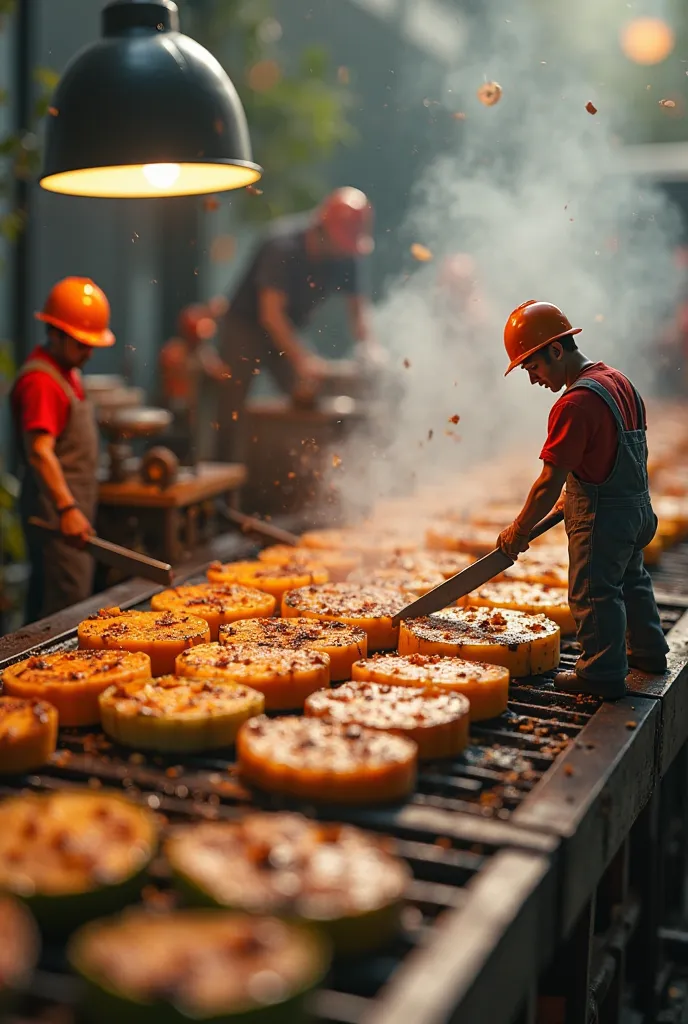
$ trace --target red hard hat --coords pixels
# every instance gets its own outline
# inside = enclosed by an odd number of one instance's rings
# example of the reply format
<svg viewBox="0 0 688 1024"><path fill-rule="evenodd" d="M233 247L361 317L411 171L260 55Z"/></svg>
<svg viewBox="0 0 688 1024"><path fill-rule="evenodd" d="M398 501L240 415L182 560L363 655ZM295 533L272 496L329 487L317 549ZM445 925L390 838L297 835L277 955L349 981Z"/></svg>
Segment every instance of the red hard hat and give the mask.
<svg viewBox="0 0 688 1024"><path fill-rule="evenodd" d="M114 344L116 338L109 328L110 314L110 305L104 292L90 278L68 277L55 284L48 296L42 311L34 314L36 318L53 326L80 342L95 347L108 347Z"/></svg>
<svg viewBox="0 0 688 1024"><path fill-rule="evenodd" d="M364 192L352 187L344 187L336 190L327 197L321 205L318 212L319 220L328 236L342 251L352 255L365 255L371 253L375 245L372 237L373 209L371 204Z"/></svg>
<svg viewBox="0 0 688 1024"><path fill-rule="evenodd" d="M573 328L569 320L561 310L551 303L534 300L529 300L519 305L510 315L504 327L504 344L510 361L505 376L528 359L532 355L552 342L566 335L574 335L581 332L581 328Z"/></svg>
<svg viewBox="0 0 688 1024"><path fill-rule="evenodd" d="M201 304L191 304L180 312L178 320L178 328L182 337L198 340L206 340L212 338L216 332L216 323L208 307Z"/></svg>

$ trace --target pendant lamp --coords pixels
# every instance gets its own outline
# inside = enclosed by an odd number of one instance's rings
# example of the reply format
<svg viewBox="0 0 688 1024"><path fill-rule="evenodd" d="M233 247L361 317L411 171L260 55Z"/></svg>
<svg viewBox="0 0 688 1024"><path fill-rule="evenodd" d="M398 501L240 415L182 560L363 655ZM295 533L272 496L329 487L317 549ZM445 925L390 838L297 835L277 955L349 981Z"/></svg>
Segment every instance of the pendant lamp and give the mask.
<svg viewBox="0 0 688 1024"><path fill-rule="evenodd" d="M113 0L102 11L103 38L80 51L67 66L57 86L48 118L41 186L50 191L72 195L118 198L150 198L211 193L248 186L260 178L263 170L254 162L244 109L232 83L217 60L197 42L179 32L178 7L172 0Z"/></svg>

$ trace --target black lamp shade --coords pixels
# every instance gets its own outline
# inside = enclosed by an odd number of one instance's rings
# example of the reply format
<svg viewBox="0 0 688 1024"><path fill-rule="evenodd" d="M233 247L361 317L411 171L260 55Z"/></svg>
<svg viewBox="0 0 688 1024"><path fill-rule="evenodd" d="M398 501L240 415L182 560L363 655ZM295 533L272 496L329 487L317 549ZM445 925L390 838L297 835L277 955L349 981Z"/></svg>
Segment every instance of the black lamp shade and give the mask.
<svg viewBox="0 0 688 1024"><path fill-rule="evenodd" d="M82 50L68 65L54 93L47 129L41 185L47 190L74 195L135 198L209 193L246 186L261 178L261 168L253 162L250 139L244 110L232 82L214 57L195 41L179 32L177 6L170 0L116 0L103 10L103 38Z"/></svg>

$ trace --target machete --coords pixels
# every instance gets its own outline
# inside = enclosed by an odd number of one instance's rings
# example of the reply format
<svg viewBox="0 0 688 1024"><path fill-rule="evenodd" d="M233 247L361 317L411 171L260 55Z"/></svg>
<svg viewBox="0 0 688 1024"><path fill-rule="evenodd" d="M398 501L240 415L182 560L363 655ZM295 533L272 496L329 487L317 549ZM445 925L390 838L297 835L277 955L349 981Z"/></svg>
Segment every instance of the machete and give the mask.
<svg viewBox="0 0 688 1024"><path fill-rule="evenodd" d="M499 547L494 550L413 602L404 608L394 616L392 621L395 626L403 619L425 616L448 606L480 587L513 565L515 560L508 556ZM528 538L531 542L562 521L564 517L563 512L557 511L544 518L531 532Z"/></svg>

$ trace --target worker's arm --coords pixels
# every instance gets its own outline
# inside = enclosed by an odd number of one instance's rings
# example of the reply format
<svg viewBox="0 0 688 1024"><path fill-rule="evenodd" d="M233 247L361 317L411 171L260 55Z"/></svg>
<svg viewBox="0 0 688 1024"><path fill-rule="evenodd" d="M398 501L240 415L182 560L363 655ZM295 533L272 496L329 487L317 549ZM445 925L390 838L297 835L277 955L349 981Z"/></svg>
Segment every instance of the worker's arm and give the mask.
<svg viewBox="0 0 688 1024"><path fill-rule="evenodd" d="M224 362L215 348L210 343L206 343L201 346L198 354L201 367L206 376L216 381L223 382L230 379L232 375L229 366Z"/></svg>
<svg viewBox="0 0 688 1024"><path fill-rule="evenodd" d="M299 378L312 378L324 375L325 361L314 355L302 344L294 325L287 314L287 296L285 292L270 288L260 288L258 294L258 317L260 325L269 333L279 352L283 352L292 364Z"/></svg>
<svg viewBox="0 0 688 1024"><path fill-rule="evenodd" d="M561 497L568 470L545 461L542 471L532 487L525 504L514 522L498 537L498 546L507 554L514 557L528 548L528 537L531 531L552 509Z"/></svg>
<svg viewBox="0 0 688 1024"><path fill-rule="evenodd" d="M371 336L368 313L368 305L361 295L354 294L347 296L347 306L350 330L353 338L356 342L367 342L371 340Z"/></svg>
<svg viewBox="0 0 688 1024"><path fill-rule="evenodd" d="M61 466L55 452L55 437L44 431L29 431L24 434L24 442L27 459L31 468L51 498L57 510L65 509L60 514L60 530L67 537L83 540L94 532L87 518L76 505L75 500L64 477Z"/></svg>

